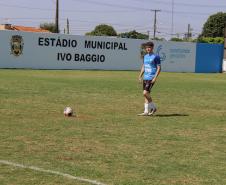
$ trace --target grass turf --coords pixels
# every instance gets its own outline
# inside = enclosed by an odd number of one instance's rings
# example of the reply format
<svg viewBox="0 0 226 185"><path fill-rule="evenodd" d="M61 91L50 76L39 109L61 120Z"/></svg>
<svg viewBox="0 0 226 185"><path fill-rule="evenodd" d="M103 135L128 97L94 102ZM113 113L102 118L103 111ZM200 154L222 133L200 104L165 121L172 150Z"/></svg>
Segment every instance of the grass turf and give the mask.
<svg viewBox="0 0 226 185"><path fill-rule="evenodd" d="M226 74L161 73L153 89L152 96L158 107L158 111L154 117L141 117L135 116L143 111L143 100L141 86L137 81L139 72L119 71L73 71L67 70L63 71L45 70L0 70L0 127L1 131L0 138L0 159L18 163L66 173L76 176L96 180L107 184L122 185L214 185L226 185L226 133ZM25 185L36 184L63 184L67 185L74 184L79 185L88 184L51 174L42 173L0 164L0 182L4 185L21 184ZM66 106L70 106L77 112L77 117L67 118L63 116L63 110Z"/></svg>

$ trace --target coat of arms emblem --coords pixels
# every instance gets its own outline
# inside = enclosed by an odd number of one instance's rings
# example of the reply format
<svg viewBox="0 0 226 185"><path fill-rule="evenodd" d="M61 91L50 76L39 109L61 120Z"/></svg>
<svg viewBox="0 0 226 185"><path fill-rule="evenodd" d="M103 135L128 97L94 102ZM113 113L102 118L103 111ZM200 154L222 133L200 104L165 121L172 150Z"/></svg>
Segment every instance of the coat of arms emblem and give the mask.
<svg viewBox="0 0 226 185"><path fill-rule="evenodd" d="M18 35L13 35L11 39L11 54L12 54L17 57L18 56L20 56L23 52L23 45L24 45L22 36Z"/></svg>

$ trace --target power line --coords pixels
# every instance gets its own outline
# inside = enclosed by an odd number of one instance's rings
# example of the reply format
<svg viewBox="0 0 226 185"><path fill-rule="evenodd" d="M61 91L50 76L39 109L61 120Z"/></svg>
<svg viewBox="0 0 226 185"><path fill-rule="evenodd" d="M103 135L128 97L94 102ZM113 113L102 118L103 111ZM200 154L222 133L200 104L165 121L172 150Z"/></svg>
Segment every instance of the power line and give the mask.
<svg viewBox="0 0 226 185"><path fill-rule="evenodd" d="M115 13L113 12L118 13L125 13L137 11L137 12L140 11L140 12L145 10L148 11L148 9L144 9L132 10L128 11L130 10L124 11L126 10L113 10L103 11L89 10L85 9L87 10L78 10L74 11L76 10L65 9L61 9L62 11L76 13L85 13L89 12L94 13ZM31 10L49 11L53 11L56 9L44 8L40 8L27 6L13 5L6 4L2 3L0 3L0 6L12 8L17 8ZM134 7L128 7L128 9L132 9L136 7Z"/></svg>
<svg viewBox="0 0 226 185"><path fill-rule="evenodd" d="M63 11L69 13L69 12L76 13L101 13L99 14L106 13L128 13L136 11L136 12L140 12L149 11L149 9L145 8L135 7L129 6L115 5L117 4L104 3L96 2L92 0L88 0L89 3L105 6L113 7L130 9L132 11L126 10L128 11L122 10L123 11L117 10L102 11L88 10L78 10L78 11L67 9L60 9ZM40 8L24 6L16 5L12 5L4 4L0 3L0 6L14 8L18 8L30 10L48 11L54 11L54 9ZM204 15L202 16L210 15L210 13L192 12L178 11L174 11L174 14L182 14L191 16L198 15ZM162 9L162 12L168 14L172 14L172 11L164 9ZM86 2L82 1L80 2L84 3ZM77 0L75 1L79 1L81 0Z"/></svg>
<svg viewBox="0 0 226 185"><path fill-rule="evenodd" d="M90 3L92 4L111 7L123 8L128 9L139 10L143 11L147 11L150 9L138 7L128 6L121 5L117 4L107 3L100 2L92 0L85 0L87 1L81 0L71 0L74 1L79 1L83 3L87 3L91 4Z"/></svg>
<svg viewBox="0 0 226 185"><path fill-rule="evenodd" d="M87 1L79 0L71 0L74 1L79 1L83 3L89 3L97 5L112 7L123 8L143 11L149 11L149 9L145 8L129 6L125 6L117 4L106 3L100 2L93 0L85 0ZM184 14L195 15L193 14L202 15L209 15L209 13L192 12L186 12L178 11L174 11L174 13L180 14ZM215 7L219 8L226 7L226 5L219 5L215 6L209 5L204 5L198 4L198 6L203 7ZM190 6L197 7L197 5L195 4L178 3L174 3L174 4L186 6ZM172 4L170 3L164 2L162 1L152 0L152 2L166 4ZM163 10L162 8L162 11L166 13L170 13L171 14L172 12L168 10ZM136 0L139 1L140 3L140 0ZM149 0L148 2L150 2Z"/></svg>
<svg viewBox="0 0 226 185"><path fill-rule="evenodd" d="M189 6L192 7L207 8L225 8L226 6L226 5L216 5L216 3L213 5L202 4L186 3L182 3L179 2L175 3L175 5L180 6L187 6L185 7ZM141 2L139 1L145 1L150 3L150 1L152 2L151 3L165 4L171 5L171 2L167 2L158 0L134 0L133 1Z"/></svg>
<svg viewBox="0 0 226 185"><path fill-rule="evenodd" d="M30 7L26 6L14 5L9 5L0 3L0 6L8 7L13 8L18 8L32 10L48 11L54 11L54 9L39 8Z"/></svg>
<svg viewBox="0 0 226 185"><path fill-rule="evenodd" d="M38 18L34 18L20 17L0 17L0 19L4 19L7 18L11 20L31 20L31 21L35 20L39 21L37 20L54 20L51 18L46 18L42 17ZM105 23L98 21L90 21L75 19L70 19L70 22L78 22L82 23L97 24L106 24L106 23ZM114 23L107 23L108 24L113 24L111 25L126 27L124 26L128 27L132 27L135 28L140 27L144 27L144 25L132 25ZM65 21L68 19L65 17L58 19L61 21Z"/></svg>

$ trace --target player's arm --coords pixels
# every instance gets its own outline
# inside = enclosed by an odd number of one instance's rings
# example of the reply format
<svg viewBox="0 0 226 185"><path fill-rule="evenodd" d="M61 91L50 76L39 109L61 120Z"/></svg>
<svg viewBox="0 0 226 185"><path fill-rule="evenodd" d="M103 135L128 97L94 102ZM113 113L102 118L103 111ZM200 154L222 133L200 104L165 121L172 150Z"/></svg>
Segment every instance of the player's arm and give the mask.
<svg viewBox="0 0 226 185"><path fill-rule="evenodd" d="M155 83L156 80L161 71L161 66L159 65L158 64L156 74L155 75L153 79L152 78L152 83Z"/></svg>
<svg viewBox="0 0 226 185"><path fill-rule="evenodd" d="M154 78L152 79L152 83L155 83L156 80L161 71L161 63L159 55L156 59L157 68Z"/></svg>
<svg viewBox="0 0 226 185"><path fill-rule="evenodd" d="M141 82L142 81L142 77L144 73L144 63L141 68L141 70L139 76L139 81Z"/></svg>

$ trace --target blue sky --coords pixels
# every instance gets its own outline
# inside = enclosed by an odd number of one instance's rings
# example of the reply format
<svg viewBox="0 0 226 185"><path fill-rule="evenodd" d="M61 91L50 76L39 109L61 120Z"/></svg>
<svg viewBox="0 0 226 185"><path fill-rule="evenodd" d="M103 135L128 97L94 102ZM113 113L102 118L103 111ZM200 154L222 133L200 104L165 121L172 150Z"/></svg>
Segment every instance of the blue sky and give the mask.
<svg viewBox="0 0 226 185"><path fill-rule="evenodd" d="M182 37L187 30L188 24L191 25L193 36L194 37L201 33L204 22L205 23L209 16L218 12L226 12L226 0L142 0L122 0L118 1L110 0L59 0L60 4L60 28L62 33L66 25L66 20L68 17L70 24L70 33L76 35L83 35L87 32L91 31L99 24L108 24L113 26L118 33L135 30L142 33L147 33L149 30L151 38L153 35L154 12L150 10L158 9L162 11L157 13L157 31L156 36L159 37L170 38L172 34L176 34ZM1 24L6 23L10 23L15 25L19 25L39 27L40 23L47 22L53 22L55 18L55 0L41 0L37 1L27 0L0 0L0 18Z"/></svg>

